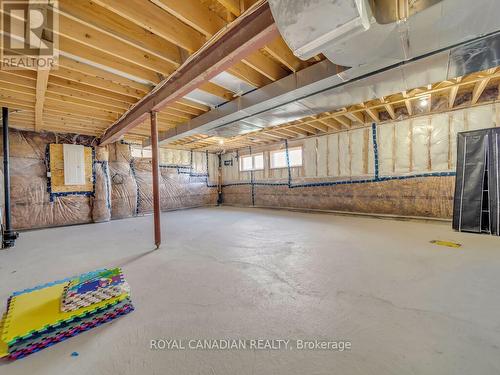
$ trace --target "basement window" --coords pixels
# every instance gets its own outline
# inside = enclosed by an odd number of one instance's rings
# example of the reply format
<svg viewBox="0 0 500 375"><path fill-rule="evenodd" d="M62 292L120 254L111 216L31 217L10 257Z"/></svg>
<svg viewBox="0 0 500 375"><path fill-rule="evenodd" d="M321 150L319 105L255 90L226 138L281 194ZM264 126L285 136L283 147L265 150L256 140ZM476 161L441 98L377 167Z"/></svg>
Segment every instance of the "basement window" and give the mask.
<svg viewBox="0 0 500 375"><path fill-rule="evenodd" d="M287 168L286 150L276 150L270 152L270 168L272 169ZM288 148L288 152L290 167L299 167L303 165L302 156L302 147L296 147L292 148Z"/></svg>
<svg viewBox="0 0 500 375"><path fill-rule="evenodd" d="M130 148L131 152L131 156L135 158L141 158L142 156L142 147L134 145L133 144Z"/></svg>
<svg viewBox="0 0 500 375"><path fill-rule="evenodd" d="M259 153L257 154L241 156L240 157L240 171L248 171L263 170L264 166L263 153Z"/></svg>
<svg viewBox="0 0 500 375"><path fill-rule="evenodd" d="M152 152L151 148L142 148L141 146L137 145L131 145L131 156L135 158L151 158L152 156Z"/></svg>

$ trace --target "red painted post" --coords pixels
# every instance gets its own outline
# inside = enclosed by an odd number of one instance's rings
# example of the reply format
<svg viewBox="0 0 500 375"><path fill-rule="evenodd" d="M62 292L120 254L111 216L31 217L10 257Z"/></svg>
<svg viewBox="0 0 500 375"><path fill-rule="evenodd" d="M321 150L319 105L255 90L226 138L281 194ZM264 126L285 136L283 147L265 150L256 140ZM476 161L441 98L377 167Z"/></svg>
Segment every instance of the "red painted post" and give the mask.
<svg viewBox="0 0 500 375"><path fill-rule="evenodd" d="M152 155L152 166L153 188L154 224L154 232L156 249L160 248L161 242L161 233L160 214L161 210L160 203L159 175L159 160L158 139L157 116L157 112L154 111L150 112L151 120L151 133Z"/></svg>

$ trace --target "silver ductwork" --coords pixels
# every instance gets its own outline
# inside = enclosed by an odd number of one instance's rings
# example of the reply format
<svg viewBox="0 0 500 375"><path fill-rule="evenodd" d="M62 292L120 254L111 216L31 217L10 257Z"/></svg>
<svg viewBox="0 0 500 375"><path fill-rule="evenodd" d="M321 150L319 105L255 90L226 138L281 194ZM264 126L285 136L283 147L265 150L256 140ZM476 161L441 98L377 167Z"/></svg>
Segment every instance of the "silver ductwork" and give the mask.
<svg viewBox="0 0 500 375"><path fill-rule="evenodd" d="M419 87L494 67L500 65L500 22L495 15L500 14L500 1L490 0L476 0L473 5L463 0L444 0L416 13L406 21L412 26L408 39L408 59L401 51L401 41L399 33L397 38L389 37L370 44L370 39L377 39L377 34L367 35L383 24L372 23L368 31L355 34L350 38L360 38L365 44L353 44L334 54L341 57L335 62L352 67L339 72L338 66L326 60L243 96L221 106L161 135L160 140L170 141L192 134L201 133L228 137L282 124L302 118L334 110ZM458 19L451 22L456 32L455 39L449 26L443 26L444 22L436 22L437 13L447 21L451 14ZM457 10L450 5L465 5ZM312 0L304 3L320 2L323 0ZM362 64L353 63L359 58Z"/></svg>
<svg viewBox="0 0 500 375"><path fill-rule="evenodd" d="M283 37L296 56L300 58L310 58L312 53L322 53L332 62L343 66L356 67L374 63L379 64L390 65L417 57L427 53L469 40L474 37L488 34L498 30L498 15L500 11L500 2L496 0L400 0L314 0L306 1L268 0L278 28Z"/></svg>
<svg viewBox="0 0 500 375"><path fill-rule="evenodd" d="M319 0L301 1L279 0L268 0L274 18L282 36L295 55L304 60L308 59L329 49L332 44L339 44L350 39L355 35L360 35L369 30L373 19L368 0Z"/></svg>

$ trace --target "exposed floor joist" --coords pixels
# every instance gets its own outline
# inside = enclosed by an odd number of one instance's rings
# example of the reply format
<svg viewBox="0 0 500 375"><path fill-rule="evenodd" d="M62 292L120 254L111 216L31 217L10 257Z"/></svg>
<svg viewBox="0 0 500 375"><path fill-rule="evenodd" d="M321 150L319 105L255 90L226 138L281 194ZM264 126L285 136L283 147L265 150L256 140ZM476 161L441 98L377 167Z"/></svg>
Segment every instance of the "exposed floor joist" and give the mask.
<svg viewBox="0 0 500 375"><path fill-rule="evenodd" d="M101 144L104 145L117 140L128 131L132 129L144 120L148 113L154 110L159 110L166 105L179 99L231 66L235 61L239 61L253 51L263 46L278 35L276 26L267 2L237 20L238 22L228 29L216 40L181 67L173 77L162 84L152 93L147 96L137 105L129 111L117 122L107 130L101 140Z"/></svg>
<svg viewBox="0 0 500 375"><path fill-rule="evenodd" d="M314 135L329 134L375 123L380 123L419 116L493 102L500 101L500 72L497 67L486 71L472 74L447 81L439 82L423 88L419 88L363 103L344 109L333 112L326 112L319 115L305 118L285 124L238 136L228 138L212 137L204 139L205 144L194 142L186 143L186 138L179 139L171 143L177 147L200 150L218 151L237 149L250 140L254 146L266 144L262 137L271 136L277 141L281 139L295 139ZM460 97L471 99L459 103L456 98ZM493 90L493 95L486 90ZM212 143L207 147L206 142ZM444 106L440 104L444 99Z"/></svg>
<svg viewBox="0 0 500 375"><path fill-rule="evenodd" d="M80 120L94 123L96 119L105 122L90 128L95 136L101 135L112 122L113 116L102 116L99 110L121 115L179 67L191 54L196 52L211 36L220 33L258 0L244 0L220 2L216 0L190 0L181 2L168 0L133 0L125 2L116 0L59 0L60 27L58 31L60 56L59 66L49 74L45 97L51 100L44 110L59 113L58 118L68 124L67 131L79 133L83 128L71 125L74 115ZM224 70L237 80L241 80L256 88L261 87L312 64L317 60L303 62L296 58L279 36L248 55L246 59L235 60ZM3 99L12 106L25 107L35 99L37 75L36 70L0 72L0 82L9 85ZM208 111L213 103L198 103L186 98L180 98L159 114L165 118L159 123L159 130L163 131ZM233 91L214 82L207 82L199 88L217 103L228 101L241 94L240 90ZM42 126L44 130L49 131L61 129L48 116L49 121ZM84 108L97 108L96 114L87 109L88 118L83 114ZM36 126L34 117L30 128L39 130L40 120ZM69 110L69 104L75 104L75 111ZM39 103L36 118L41 118ZM137 136L129 133L125 137L131 136L137 141ZM61 108L57 108L56 102L62 103Z"/></svg>

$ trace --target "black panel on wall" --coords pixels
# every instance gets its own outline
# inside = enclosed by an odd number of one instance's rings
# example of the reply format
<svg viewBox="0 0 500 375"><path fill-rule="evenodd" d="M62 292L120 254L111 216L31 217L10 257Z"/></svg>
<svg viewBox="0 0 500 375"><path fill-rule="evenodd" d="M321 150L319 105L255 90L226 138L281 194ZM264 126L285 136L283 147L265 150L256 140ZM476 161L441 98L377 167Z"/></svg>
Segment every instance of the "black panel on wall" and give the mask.
<svg viewBox="0 0 500 375"><path fill-rule="evenodd" d="M489 151L489 163L488 167L489 187L490 185L489 192L490 216L491 230L492 234L500 235L500 128L491 129L491 135Z"/></svg>
<svg viewBox="0 0 500 375"><path fill-rule="evenodd" d="M498 150L500 135L500 129L495 128L459 133L457 137L457 163L453 221L453 228L460 231L466 231L480 233L489 233L499 235L498 227L499 223L499 165Z"/></svg>

